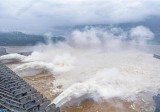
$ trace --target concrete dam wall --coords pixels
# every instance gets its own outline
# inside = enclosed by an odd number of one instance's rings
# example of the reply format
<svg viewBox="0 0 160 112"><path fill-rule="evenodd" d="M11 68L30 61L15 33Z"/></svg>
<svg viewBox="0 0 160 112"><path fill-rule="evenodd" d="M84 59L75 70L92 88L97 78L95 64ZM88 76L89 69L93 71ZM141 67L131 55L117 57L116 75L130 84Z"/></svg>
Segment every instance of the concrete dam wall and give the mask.
<svg viewBox="0 0 160 112"><path fill-rule="evenodd" d="M3 64L0 63L0 109L4 109L8 111L6 112L60 112L60 108L58 106L57 108L55 104L50 105L51 101L50 101L34 88L24 80L15 73L10 69Z"/></svg>

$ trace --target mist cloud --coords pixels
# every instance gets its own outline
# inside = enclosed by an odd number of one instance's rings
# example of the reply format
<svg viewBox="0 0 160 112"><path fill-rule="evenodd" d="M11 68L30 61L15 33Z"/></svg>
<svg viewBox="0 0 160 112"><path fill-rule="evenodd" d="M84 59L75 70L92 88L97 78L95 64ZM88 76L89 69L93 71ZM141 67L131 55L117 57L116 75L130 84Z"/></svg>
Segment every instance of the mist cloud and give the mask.
<svg viewBox="0 0 160 112"><path fill-rule="evenodd" d="M17 54L10 54L0 57L0 61L7 62L7 61L11 62L18 61L23 62L18 64L12 70L21 76L30 76L39 74L44 73L49 73L54 75L55 79L52 83L53 87L51 85L51 94L57 94L63 92L58 96L52 101L58 106L67 106L68 104L73 105L77 105L86 99L92 99L97 102L106 101L112 98L116 98L124 100L133 102L134 103L138 101L143 102L147 110L153 110L154 105L151 100L147 100L153 98L147 96L142 97L141 95L146 93L152 96L158 93L158 89L160 85L160 77L158 73L160 73L160 69L158 69L160 64L157 59L153 58L153 55L145 51L149 46L145 45L144 51L141 51L141 38L145 40L151 39L154 33L148 28L144 26L138 26L133 28L128 31L125 31L121 28L117 27L113 27L108 29L91 27L92 28L86 28L83 30L76 30L72 32L68 38L64 42L55 44L50 43L46 44L39 44L33 48L33 53L30 55L25 57ZM45 34L47 40L52 35L51 31ZM132 42L135 38L140 39L136 46ZM128 41L128 37L133 38Z"/></svg>
<svg viewBox="0 0 160 112"><path fill-rule="evenodd" d="M138 26L136 27L131 29L130 33L130 37L134 39L132 40L134 40L139 43L145 43L145 41L150 40L154 38L154 34L149 28L142 26Z"/></svg>
<svg viewBox="0 0 160 112"><path fill-rule="evenodd" d="M19 30L29 32L43 32L50 31L52 30L54 26L76 25L87 24L108 24L117 23L132 22L141 21L151 16L160 16L159 12L160 8L160 1L158 0L140 0L142 1L136 0L118 0L120 1L114 0L79 0L57 0L22 0L0 0L0 10L1 8L0 15L1 15L0 22L0 30Z"/></svg>

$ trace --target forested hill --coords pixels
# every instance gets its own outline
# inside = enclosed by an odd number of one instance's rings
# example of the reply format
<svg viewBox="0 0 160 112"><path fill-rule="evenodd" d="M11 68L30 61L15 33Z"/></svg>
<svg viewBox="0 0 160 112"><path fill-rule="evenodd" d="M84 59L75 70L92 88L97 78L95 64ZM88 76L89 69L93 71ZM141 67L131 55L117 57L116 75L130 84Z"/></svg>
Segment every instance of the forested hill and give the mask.
<svg viewBox="0 0 160 112"><path fill-rule="evenodd" d="M5 33L7 32L3 33L5 32L0 32L0 46L21 46L32 45L36 45L38 43L46 43L46 38L44 36L40 35L35 35L27 34L20 32L9 32ZM66 39L64 37L58 36L56 37L54 37L50 38L54 41L52 42L63 41Z"/></svg>

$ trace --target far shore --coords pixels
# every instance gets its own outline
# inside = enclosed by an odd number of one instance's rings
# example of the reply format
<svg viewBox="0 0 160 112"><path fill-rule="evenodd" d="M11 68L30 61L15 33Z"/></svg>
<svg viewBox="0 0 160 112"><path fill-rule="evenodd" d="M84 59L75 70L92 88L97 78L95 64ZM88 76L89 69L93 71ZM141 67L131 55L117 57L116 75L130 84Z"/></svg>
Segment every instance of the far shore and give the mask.
<svg viewBox="0 0 160 112"><path fill-rule="evenodd" d="M7 53L11 53L24 52L31 52L33 47L35 46L0 46L0 48L5 48L7 52Z"/></svg>

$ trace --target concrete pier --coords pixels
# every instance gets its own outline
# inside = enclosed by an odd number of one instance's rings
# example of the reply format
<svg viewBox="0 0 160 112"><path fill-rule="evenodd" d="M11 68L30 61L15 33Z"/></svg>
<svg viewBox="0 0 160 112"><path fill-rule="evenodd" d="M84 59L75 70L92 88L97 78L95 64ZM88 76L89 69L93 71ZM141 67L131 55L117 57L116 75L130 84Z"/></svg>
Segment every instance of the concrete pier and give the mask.
<svg viewBox="0 0 160 112"><path fill-rule="evenodd" d="M55 104L50 105L51 101L50 101L46 98L43 95L30 85L27 82L17 75L10 69L3 64L0 63L0 108L2 108L10 112L60 112L60 108L58 106L57 108Z"/></svg>
<svg viewBox="0 0 160 112"><path fill-rule="evenodd" d="M3 55L9 54L7 53L5 48L0 48L0 56Z"/></svg>
<svg viewBox="0 0 160 112"><path fill-rule="evenodd" d="M153 97L153 98L155 102L155 105L156 107L154 112L160 112L160 94L157 95Z"/></svg>
<svg viewBox="0 0 160 112"><path fill-rule="evenodd" d="M160 59L160 55L156 54L154 54L153 57L159 59Z"/></svg>

